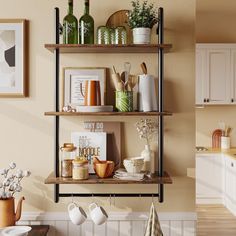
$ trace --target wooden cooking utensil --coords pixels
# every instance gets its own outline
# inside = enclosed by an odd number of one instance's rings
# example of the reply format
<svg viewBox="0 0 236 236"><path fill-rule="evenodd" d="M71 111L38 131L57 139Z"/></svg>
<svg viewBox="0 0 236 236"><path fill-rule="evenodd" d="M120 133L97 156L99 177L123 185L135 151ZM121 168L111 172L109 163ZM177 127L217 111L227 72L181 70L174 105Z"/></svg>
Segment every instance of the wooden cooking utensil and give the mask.
<svg viewBox="0 0 236 236"><path fill-rule="evenodd" d="M133 91L133 88L137 85L138 81L138 76L136 75L131 75L129 76L128 85L128 89L129 91Z"/></svg>
<svg viewBox="0 0 236 236"><path fill-rule="evenodd" d="M118 73L114 73L116 74L112 74L112 80L116 90L119 91L120 91L119 88L120 88L118 84L121 82L120 74Z"/></svg>
<svg viewBox="0 0 236 236"><path fill-rule="evenodd" d="M124 26L126 28L127 34L127 42L130 43L132 42L132 32L129 26L128 25L128 18L127 13L128 15L129 10L120 10L115 12L107 19L106 26L113 28L115 28L119 26Z"/></svg>
<svg viewBox="0 0 236 236"><path fill-rule="evenodd" d="M123 84L124 86L125 84L125 72L122 72L120 78L121 76L121 81Z"/></svg>
<svg viewBox="0 0 236 236"><path fill-rule="evenodd" d="M140 65L143 73L144 74L146 75L147 73L147 67L145 62L144 62Z"/></svg>

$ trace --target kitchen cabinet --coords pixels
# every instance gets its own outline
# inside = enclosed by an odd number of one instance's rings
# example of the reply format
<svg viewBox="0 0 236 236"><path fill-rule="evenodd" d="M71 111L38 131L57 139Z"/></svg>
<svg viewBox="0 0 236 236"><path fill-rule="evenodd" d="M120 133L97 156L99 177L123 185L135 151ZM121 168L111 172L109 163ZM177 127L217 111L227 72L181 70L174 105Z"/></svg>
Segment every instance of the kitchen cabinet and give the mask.
<svg viewBox="0 0 236 236"><path fill-rule="evenodd" d="M224 167L221 154L196 154L196 202L199 204L205 204L222 203L223 193L223 173Z"/></svg>
<svg viewBox="0 0 236 236"><path fill-rule="evenodd" d="M224 174L225 172L224 179L224 201L225 205L230 211L236 215L236 160L234 160L226 155L225 155L224 159L225 163L225 169Z"/></svg>
<svg viewBox="0 0 236 236"><path fill-rule="evenodd" d="M220 45L208 44L197 44L196 51L196 104L205 105L230 104L231 102L231 49Z"/></svg>
<svg viewBox="0 0 236 236"><path fill-rule="evenodd" d="M231 102L232 104L236 104L236 48L231 50Z"/></svg>

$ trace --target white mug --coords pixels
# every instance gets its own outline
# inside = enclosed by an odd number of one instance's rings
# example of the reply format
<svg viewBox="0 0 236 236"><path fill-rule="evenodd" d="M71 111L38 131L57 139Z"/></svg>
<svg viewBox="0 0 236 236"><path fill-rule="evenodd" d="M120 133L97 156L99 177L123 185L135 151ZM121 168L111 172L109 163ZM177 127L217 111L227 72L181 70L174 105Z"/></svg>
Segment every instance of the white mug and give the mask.
<svg viewBox="0 0 236 236"><path fill-rule="evenodd" d="M73 224L78 225L82 224L87 218L87 216L83 209L81 209L83 208L78 206L74 203L70 203L68 206L68 210L69 216Z"/></svg>
<svg viewBox="0 0 236 236"><path fill-rule="evenodd" d="M150 111L157 111L157 95L155 85L155 80L156 80L152 75L144 74L143 75L139 75L139 111L149 112Z"/></svg>
<svg viewBox="0 0 236 236"><path fill-rule="evenodd" d="M108 218L108 216L106 212L103 208L99 206L95 203L93 203L89 205L89 210L91 218L96 225L100 225L104 223L105 223Z"/></svg>

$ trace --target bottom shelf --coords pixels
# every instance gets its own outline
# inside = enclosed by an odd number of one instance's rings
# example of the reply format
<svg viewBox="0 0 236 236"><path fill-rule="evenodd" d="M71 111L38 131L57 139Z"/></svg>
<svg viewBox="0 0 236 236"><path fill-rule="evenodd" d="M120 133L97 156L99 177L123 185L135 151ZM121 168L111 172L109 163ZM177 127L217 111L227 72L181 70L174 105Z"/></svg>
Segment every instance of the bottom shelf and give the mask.
<svg viewBox="0 0 236 236"><path fill-rule="evenodd" d="M148 178L148 177L141 181L127 180L122 180L111 178L107 178L103 179L99 178L95 175L90 175L88 180L75 180L71 178L56 177L54 173L51 173L45 181L45 184L172 184L172 180L168 173L166 172L164 172L164 177L154 176L152 178Z"/></svg>

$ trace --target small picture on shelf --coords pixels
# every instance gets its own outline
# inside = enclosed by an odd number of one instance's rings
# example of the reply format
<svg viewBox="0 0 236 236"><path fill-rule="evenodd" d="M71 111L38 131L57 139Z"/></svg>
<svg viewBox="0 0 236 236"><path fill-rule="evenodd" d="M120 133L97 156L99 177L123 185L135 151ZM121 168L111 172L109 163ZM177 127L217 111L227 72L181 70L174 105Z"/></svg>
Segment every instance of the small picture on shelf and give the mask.
<svg viewBox="0 0 236 236"><path fill-rule="evenodd" d="M107 134L104 132L72 132L71 135L71 141L77 148L77 156L85 156L89 162L89 173L95 173L93 167L93 158L97 156L99 160L106 160L107 138Z"/></svg>
<svg viewBox="0 0 236 236"><path fill-rule="evenodd" d="M99 85L100 87L99 91L101 95L101 105L105 105L106 80L106 68L96 67L76 67L74 68L64 68L63 71L63 84L64 82L63 91L63 105L62 107L70 105L74 108L76 108L76 106L81 106L85 105L86 89L86 83L89 81L99 81Z"/></svg>

